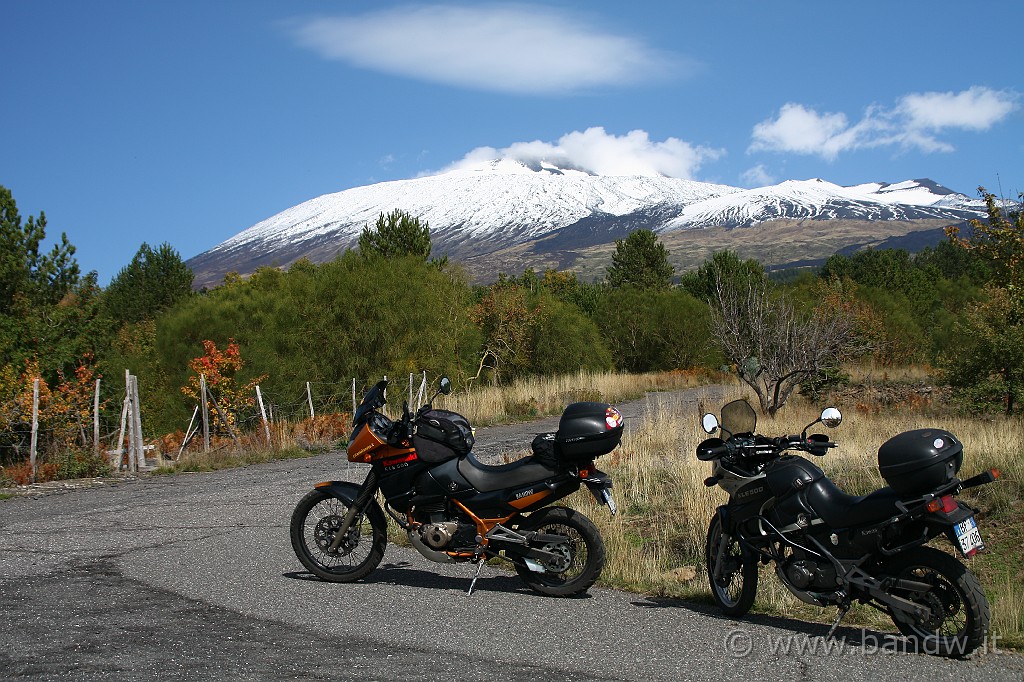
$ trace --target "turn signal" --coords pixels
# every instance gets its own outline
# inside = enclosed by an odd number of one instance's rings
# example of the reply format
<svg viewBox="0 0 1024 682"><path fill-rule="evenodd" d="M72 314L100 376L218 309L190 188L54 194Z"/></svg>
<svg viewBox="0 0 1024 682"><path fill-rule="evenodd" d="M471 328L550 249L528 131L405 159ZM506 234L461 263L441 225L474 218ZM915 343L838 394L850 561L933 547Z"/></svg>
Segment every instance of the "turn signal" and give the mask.
<svg viewBox="0 0 1024 682"><path fill-rule="evenodd" d="M933 513L938 511L942 509L943 505L941 499L935 499L926 504L926 510Z"/></svg>

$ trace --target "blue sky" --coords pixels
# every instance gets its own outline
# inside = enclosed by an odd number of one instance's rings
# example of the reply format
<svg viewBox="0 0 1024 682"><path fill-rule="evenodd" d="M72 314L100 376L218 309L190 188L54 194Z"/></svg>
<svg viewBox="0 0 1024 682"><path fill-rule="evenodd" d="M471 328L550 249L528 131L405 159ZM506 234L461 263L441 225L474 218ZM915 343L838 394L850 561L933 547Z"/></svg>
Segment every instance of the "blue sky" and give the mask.
<svg viewBox="0 0 1024 682"><path fill-rule="evenodd" d="M904 2L636 2L575 0L541 3L414 3L379 0L267 0L149 2L6 0L0 8L0 183L12 191L23 218L46 212L50 242L66 231L83 271L96 270L103 285L130 261L142 243L170 243L186 260L282 210L315 196L375 182L415 177L483 156L553 156L605 174L656 173L745 187L818 177L843 185L927 177L973 197L978 184L1011 198L1024 189L1024 86L1018 36L1020 3Z"/></svg>

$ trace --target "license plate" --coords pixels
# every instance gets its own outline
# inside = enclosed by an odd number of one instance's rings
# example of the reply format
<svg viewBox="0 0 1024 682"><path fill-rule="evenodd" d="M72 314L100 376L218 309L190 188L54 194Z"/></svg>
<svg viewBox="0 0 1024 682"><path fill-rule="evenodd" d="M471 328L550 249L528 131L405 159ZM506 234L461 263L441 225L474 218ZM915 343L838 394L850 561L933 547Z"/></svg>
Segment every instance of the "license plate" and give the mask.
<svg viewBox="0 0 1024 682"><path fill-rule="evenodd" d="M981 535L973 516L957 524L955 528L955 533L959 543L960 548L965 557L973 556L976 552L986 549L981 537Z"/></svg>

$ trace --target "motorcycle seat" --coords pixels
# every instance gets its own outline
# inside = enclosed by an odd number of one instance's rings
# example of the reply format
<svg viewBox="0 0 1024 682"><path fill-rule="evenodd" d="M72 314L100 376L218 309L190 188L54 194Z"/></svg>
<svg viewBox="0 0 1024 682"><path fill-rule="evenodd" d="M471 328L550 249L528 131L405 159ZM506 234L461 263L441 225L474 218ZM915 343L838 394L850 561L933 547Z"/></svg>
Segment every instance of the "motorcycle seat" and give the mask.
<svg viewBox="0 0 1024 682"><path fill-rule="evenodd" d="M503 489L524 486L550 478L556 474L555 470L531 457L526 457L505 465L487 465L480 462L473 454L469 454L458 462L458 470L461 475L478 490L482 492L490 492Z"/></svg>
<svg viewBox="0 0 1024 682"><path fill-rule="evenodd" d="M870 525L881 522L899 513L896 503L901 498L891 487L884 487L865 496L856 496L847 494L826 477L822 477L809 487L807 493L807 500L811 507L832 528L840 528Z"/></svg>

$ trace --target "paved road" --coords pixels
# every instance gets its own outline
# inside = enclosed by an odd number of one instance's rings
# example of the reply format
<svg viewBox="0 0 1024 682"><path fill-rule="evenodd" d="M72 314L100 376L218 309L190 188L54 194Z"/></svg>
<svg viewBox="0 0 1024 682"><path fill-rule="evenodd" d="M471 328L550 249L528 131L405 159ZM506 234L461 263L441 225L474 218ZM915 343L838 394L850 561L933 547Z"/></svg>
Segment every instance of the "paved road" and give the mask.
<svg viewBox="0 0 1024 682"><path fill-rule="evenodd" d="M1024 656L993 653L962 662L892 652L871 634L847 629L826 653L822 626L758 615L738 622L717 617L709 607L596 588L580 599L549 599L530 592L512 575L486 566L473 597L466 597L472 567L431 564L411 550L390 546L379 569L364 582L347 585L322 583L303 573L290 548L287 524L291 509L312 482L341 477L357 480L364 472L335 453L297 461L277 462L217 473L157 477L58 494L0 502L0 678L39 680L329 680L608 680L771 679L1012 680L1024 679ZM494 457L502 447L520 448L544 424L480 429L480 451ZM695 411L696 394L673 395L676 409ZM640 415L646 401L620 406L628 416ZM794 649L818 647L818 653Z"/></svg>

